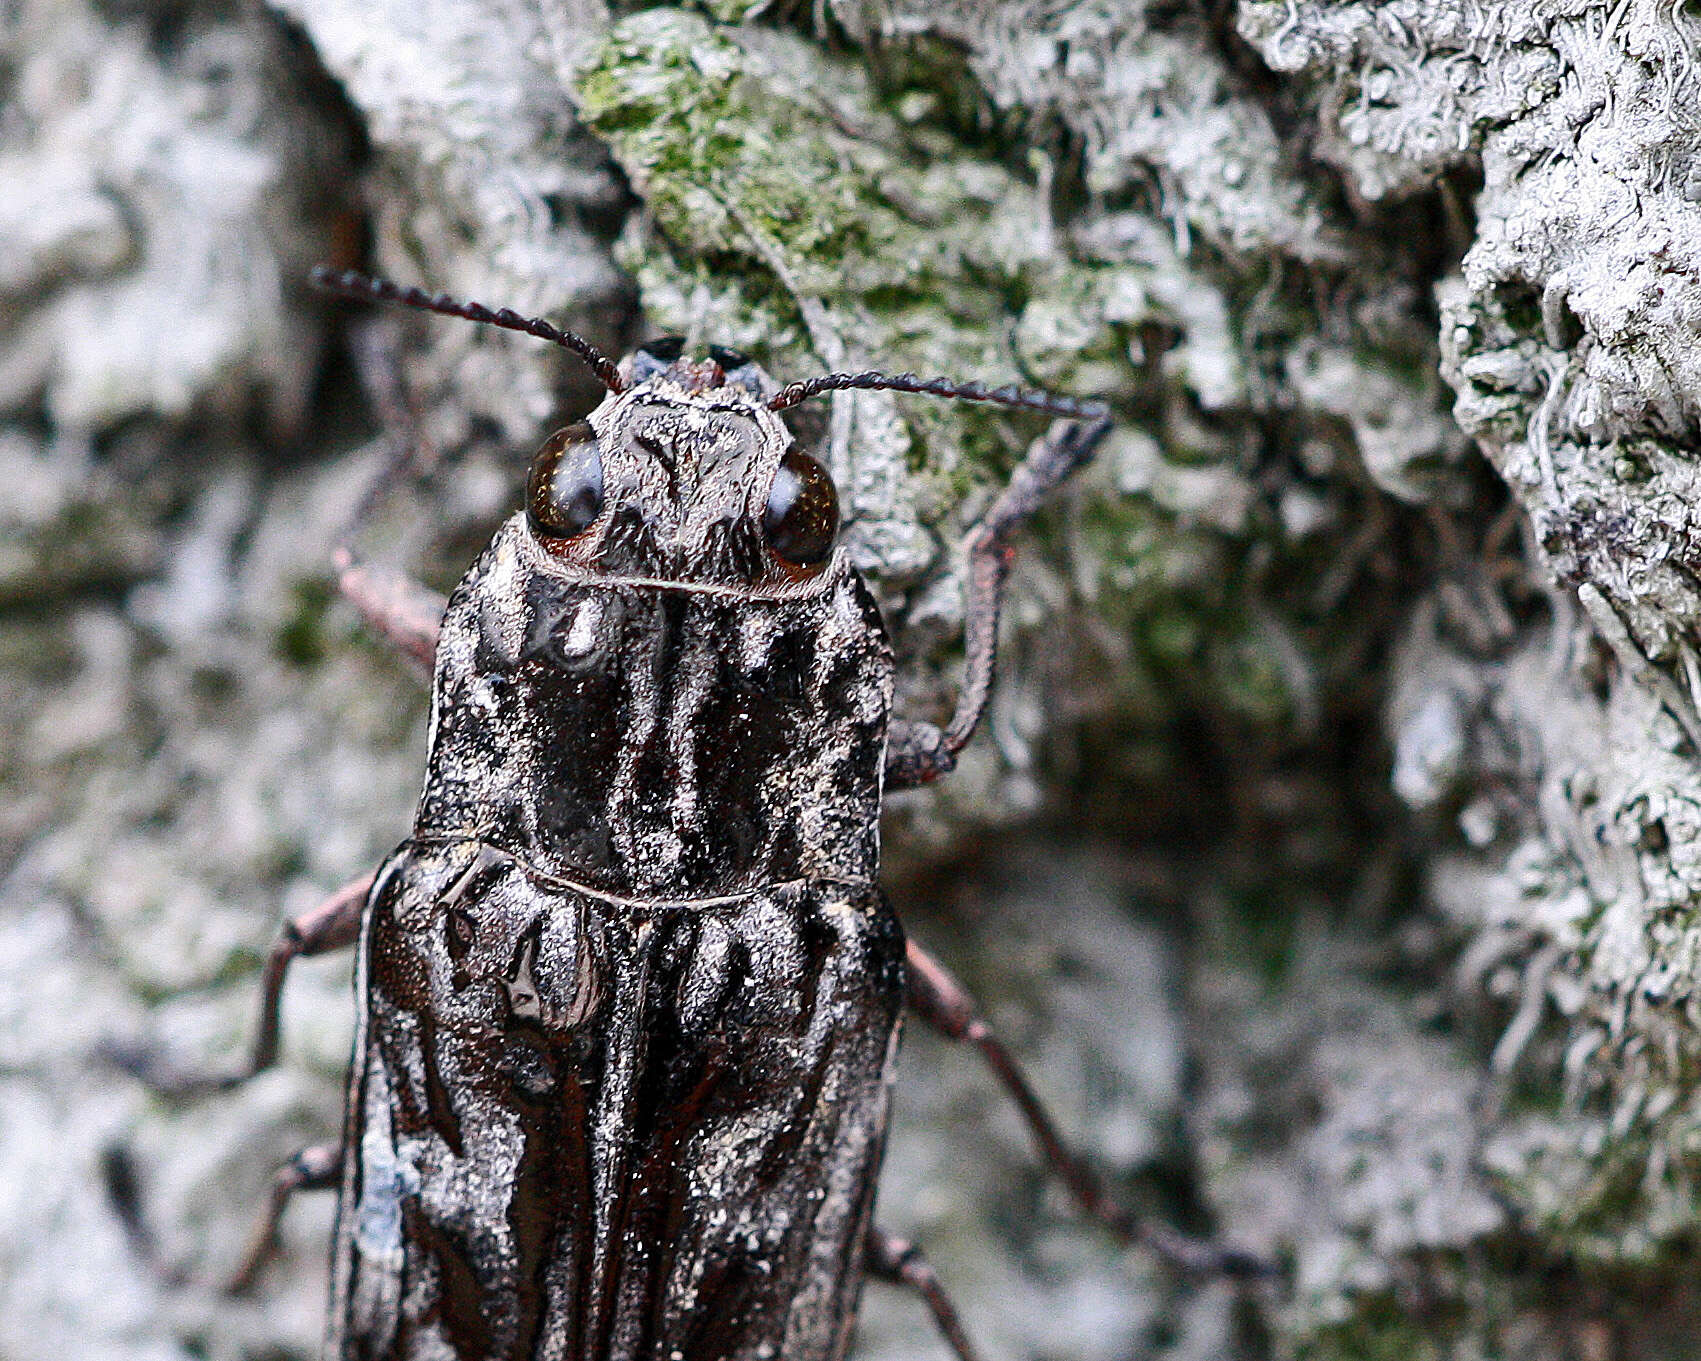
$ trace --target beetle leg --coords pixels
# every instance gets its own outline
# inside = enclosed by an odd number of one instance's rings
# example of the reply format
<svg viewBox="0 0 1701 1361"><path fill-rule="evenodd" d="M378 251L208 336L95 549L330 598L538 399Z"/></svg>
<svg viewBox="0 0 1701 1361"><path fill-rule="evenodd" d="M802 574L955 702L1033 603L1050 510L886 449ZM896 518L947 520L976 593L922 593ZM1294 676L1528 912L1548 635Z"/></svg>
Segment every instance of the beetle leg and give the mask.
<svg viewBox="0 0 1701 1361"><path fill-rule="evenodd" d="M105 1057L157 1092L174 1097L188 1097L234 1087L274 1065L278 1058L281 996L289 965L298 957L320 955L353 945L358 940L362 910L375 876L370 872L343 885L318 906L285 922L268 954L263 977L256 1033L249 1062L233 1073L184 1073L158 1054L146 1049L112 1042L105 1046Z"/></svg>
<svg viewBox="0 0 1701 1361"><path fill-rule="evenodd" d="M986 705L994 674L1002 592L1015 550L1010 538L1058 485L1090 459L1112 424L1108 417L1089 423L1061 423L1030 449L985 517L968 535L969 575L965 609L964 674L955 711L944 730L925 722L897 721L889 732L885 774L886 788L900 789L930 782L954 769L958 753L972 737Z"/></svg>
<svg viewBox="0 0 1701 1361"><path fill-rule="evenodd" d="M294 1194L298 1191L324 1189L337 1185L341 1178L344 1158L342 1145L329 1143L305 1147L287 1161L275 1175L267 1209L256 1229L240 1266L223 1287L228 1294L243 1294L252 1288L260 1272L276 1252L278 1229L283 1215Z"/></svg>
<svg viewBox="0 0 1701 1361"><path fill-rule="evenodd" d="M960 1318L932 1267L915 1244L871 1225L868 1232L866 1265L869 1273L879 1279L914 1289L923 1299L946 1342L960 1361L978 1361L978 1355L963 1329Z"/></svg>
<svg viewBox="0 0 1701 1361"><path fill-rule="evenodd" d="M427 589L399 570L360 562L347 546L338 547L333 560L338 576L338 587L361 615L363 622L429 679L441 621L447 603L445 598Z"/></svg>
<svg viewBox="0 0 1701 1361"><path fill-rule="evenodd" d="M286 920L269 952L262 981L261 1001L253 1049L248 1067L236 1080L241 1081L273 1066L278 1061L281 995L289 966L297 958L325 954L354 945L358 939L363 907L376 875L372 871L345 883L320 905L299 916Z"/></svg>
<svg viewBox="0 0 1701 1361"><path fill-rule="evenodd" d="M1175 1268L1192 1273L1256 1279L1272 1274L1272 1267L1250 1253L1197 1239L1164 1226L1148 1223L1114 1201L1090 1167L1067 1148L1057 1128L1013 1056L992 1031L956 977L911 939L906 952L907 997L911 1007L924 1021L951 1040L969 1043L980 1051L999 1082L1015 1102L1043 1156L1085 1215L1109 1228L1121 1240L1146 1246Z"/></svg>
<svg viewBox="0 0 1701 1361"><path fill-rule="evenodd" d="M267 1209L256 1228L240 1267L222 1287L227 1294L239 1294L248 1291L277 1248L277 1231L285 1209L296 1191L330 1188L340 1180L344 1158L340 1144L324 1144L305 1147L288 1160L275 1175ZM117 1215L133 1250L164 1283L175 1288L188 1284L189 1277L180 1269L169 1265L160 1254L159 1245L143 1210L137 1174L128 1148L113 1145L102 1153L101 1170L108 1201Z"/></svg>

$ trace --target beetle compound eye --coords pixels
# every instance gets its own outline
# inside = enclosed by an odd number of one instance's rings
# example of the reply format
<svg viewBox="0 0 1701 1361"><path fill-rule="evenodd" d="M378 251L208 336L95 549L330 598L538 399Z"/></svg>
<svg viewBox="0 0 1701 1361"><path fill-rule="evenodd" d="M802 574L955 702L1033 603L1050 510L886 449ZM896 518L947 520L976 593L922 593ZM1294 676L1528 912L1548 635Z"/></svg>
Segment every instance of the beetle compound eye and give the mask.
<svg viewBox="0 0 1701 1361"><path fill-rule="evenodd" d="M570 539L584 532L599 517L604 501L602 462L594 430L588 423L578 422L559 431L545 443L534 459L528 479L526 506L528 523L536 535L552 539Z"/></svg>
<svg viewBox="0 0 1701 1361"><path fill-rule="evenodd" d="M680 359L684 350L684 337L668 336L654 339L643 344L634 353L630 362L631 379L635 383L642 382L668 369L672 363Z"/></svg>
<svg viewBox="0 0 1701 1361"><path fill-rule="evenodd" d="M771 550L786 563L801 567L815 566L825 561L833 547L839 521L837 496L830 474L819 461L795 449L783 457L767 500L761 525Z"/></svg>

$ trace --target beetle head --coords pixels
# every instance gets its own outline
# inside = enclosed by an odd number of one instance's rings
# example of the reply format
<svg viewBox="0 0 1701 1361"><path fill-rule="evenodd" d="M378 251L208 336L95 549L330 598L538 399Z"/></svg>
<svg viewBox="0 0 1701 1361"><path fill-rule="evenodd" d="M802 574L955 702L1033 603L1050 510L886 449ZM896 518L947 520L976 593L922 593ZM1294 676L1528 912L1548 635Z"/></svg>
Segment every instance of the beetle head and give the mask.
<svg viewBox="0 0 1701 1361"><path fill-rule="evenodd" d="M677 336L651 342L618 365L586 339L542 320L319 266L309 276L316 287L351 298L393 302L531 334L571 350L587 363L610 394L589 418L556 432L539 452L528 479L527 524L537 544L568 570L651 582L785 595L811 592L833 562L839 510L831 478L819 462L795 448L775 413L824 393L849 389L898 391L980 402L1097 421L1109 419L1105 404L1026 389L874 371L833 372L780 387L737 351L711 346L705 359L688 359Z"/></svg>
<svg viewBox="0 0 1701 1361"><path fill-rule="evenodd" d="M619 366L626 387L611 394L589 418L555 433L539 451L528 479L527 520L536 541L569 568L606 575L787 594L806 589L831 563L838 522L837 501L830 477L821 463L793 447L790 434L767 403L777 387L759 367L735 351L712 346L704 359L686 358L679 338L665 338L642 347Z"/></svg>

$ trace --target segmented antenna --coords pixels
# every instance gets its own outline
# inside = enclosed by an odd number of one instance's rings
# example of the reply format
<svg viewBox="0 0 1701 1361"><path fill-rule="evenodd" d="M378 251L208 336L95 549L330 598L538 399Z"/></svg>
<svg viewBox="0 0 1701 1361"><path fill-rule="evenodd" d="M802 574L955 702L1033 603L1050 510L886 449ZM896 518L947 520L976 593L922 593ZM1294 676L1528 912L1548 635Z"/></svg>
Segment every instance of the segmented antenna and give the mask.
<svg viewBox="0 0 1701 1361"><path fill-rule="evenodd" d="M615 362L582 336L557 328L540 318L525 318L508 308L493 310L475 302L462 302L445 294L431 295L418 288L403 286L350 271L336 271L320 265L310 271L309 283L323 291L358 300L390 302L517 331L560 345L584 359L607 391L617 394L627 390Z"/></svg>
<svg viewBox="0 0 1701 1361"><path fill-rule="evenodd" d="M940 377L925 380L912 373L889 375L876 371L852 373L832 373L793 383L782 388L767 404L773 410L785 410L819 394L843 389L888 390L989 403L1096 421L1108 416L1108 406L1101 401L1056 395L1010 385L992 388L977 382L960 383Z"/></svg>

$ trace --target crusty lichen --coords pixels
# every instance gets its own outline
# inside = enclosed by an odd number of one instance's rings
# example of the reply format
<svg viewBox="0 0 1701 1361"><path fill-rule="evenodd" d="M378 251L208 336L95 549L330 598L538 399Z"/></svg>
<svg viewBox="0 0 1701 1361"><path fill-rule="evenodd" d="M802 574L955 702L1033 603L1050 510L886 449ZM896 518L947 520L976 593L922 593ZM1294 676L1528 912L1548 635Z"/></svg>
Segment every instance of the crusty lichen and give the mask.
<svg viewBox="0 0 1701 1361"><path fill-rule="evenodd" d="M1397 747L1412 753L1403 797L1454 827L1430 870L1432 899L1462 934L1464 1006L1500 1008L1482 1123L1483 1162L1527 1227L1556 1255L1668 1269L1690 1250L1696 1227L1698 1046L1692 984L1701 943L1693 918L1701 881L1690 847L1700 796L1696 631L1701 594L1685 561L1693 528L1701 373L1692 320L1701 306L1701 198L1693 172L1699 22L1686 7L1639 5L1321 4L1273 0L1240 6L1239 28L1275 69L1300 74L1320 123L1320 148L1368 199L1406 194L1440 172L1481 167L1475 239L1439 295L1442 373L1456 391L1455 415L1493 460L1525 514L1554 588L1552 625L1509 629L1485 652L1445 629L1408 650L1403 698L1390 717Z"/></svg>
<svg viewBox="0 0 1701 1361"><path fill-rule="evenodd" d="M302 91L260 78L237 95L229 79L233 70L281 60L280 36L239 22L183 16L190 42L159 42L144 14L108 24L93 5L26 4L10 8L0 28L7 69L6 134L0 146L0 306L9 322L0 334L0 408L40 407L67 440L109 430L126 419L159 413L177 419L213 411L231 417L256 398L277 429L288 430L300 418L314 356L314 327L293 304L336 201L322 191L351 153L344 130L312 108Z"/></svg>
<svg viewBox="0 0 1701 1361"><path fill-rule="evenodd" d="M310 32L316 53L353 102L377 154L371 188L375 264L400 281L534 314L583 329L605 346L618 347L629 304L605 244L586 223L622 210L622 192L601 149L578 128L558 74L580 43L607 21L596 6L509 7L496 14L486 5L398 0L352 5L339 0L279 0L278 8ZM539 427L556 413L564 356L541 344L519 342L483 327L431 326L409 369L429 435L446 449L499 440L509 448L537 439Z"/></svg>
<svg viewBox="0 0 1701 1361"><path fill-rule="evenodd" d="M1194 1175L1223 1235L1291 1263L1298 1291L1253 1303L1276 1356L1563 1356L1603 1346L1605 1305L1667 1280L1694 1230L1697 823L1696 587L1686 564L1696 418L1693 15L1662 3L1244 3L832 2L815 11L730 0L612 20L602 4L279 0L296 40L247 10L25 6L0 31L13 63L0 295L16 320L0 350L0 472L9 476L0 598L0 828L23 848L4 880L6 1182L33 1192L0 1205L8 1354L148 1355L182 1342L230 1357L312 1349L323 1224L294 1217L294 1266L252 1306L141 1282L87 1168L112 1141L136 1145L170 1258L216 1268L234 1257L271 1158L334 1127L347 980L332 966L297 983L284 1072L209 1105L155 1103L91 1058L112 1035L162 1037L183 1060L242 1042L252 969L277 916L368 865L406 822L421 702L323 598L323 558L382 450L321 426L328 312L297 291L307 263L352 263L347 204L371 207L371 264L403 280L554 316L615 347L648 328L749 348L781 378L869 363L1110 398L1120 424L1022 556L992 722L930 812L934 831L1044 803L1038 780L1070 723L1087 723L1074 818L1124 836L1182 825L1188 840L1153 842L1130 877L1076 899L1041 871L1015 873L1026 906L923 917L924 939L973 917L964 963L1111 1166ZM999 1350L1125 1351L1161 1331L1176 1358L1241 1356L1225 1290L1166 1278L1138 1251L1105 1276L1106 1244L1050 1217L1040 1177L1009 1173L1014 1258L949 1186L962 1123L1030 1169L1021 1131L955 1094L926 1108L893 1172ZM852 543L900 622L911 713L948 705L962 598L950 551L1039 420L988 410L862 393L815 414L850 508ZM515 490L507 455L585 400L568 358L533 342L436 319L410 330L407 368L425 429L451 458L428 503L373 526L366 540L449 579ZM1490 454L1562 588L1544 609L1516 530L1473 467L1460 425ZM1406 822L1362 783L1380 731ZM1653 1355L1653 1308L1616 1332L1627 1356ZM880 1354L912 1356L920 1323L869 1330ZM1197 937L1173 956L1157 928L1181 917ZM1138 991L1136 1024L1093 1026ZM306 78L303 40L341 89ZM1102 958L1114 981L1070 1002Z"/></svg>

